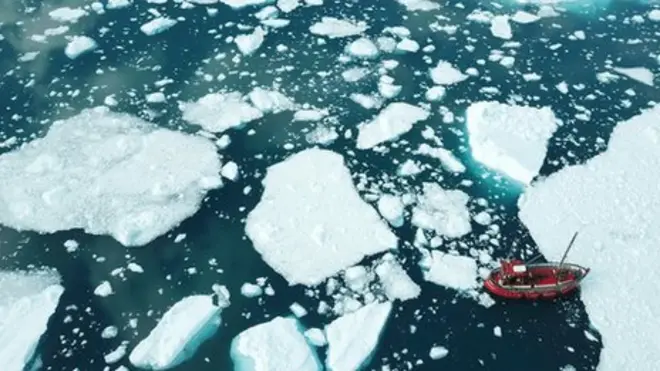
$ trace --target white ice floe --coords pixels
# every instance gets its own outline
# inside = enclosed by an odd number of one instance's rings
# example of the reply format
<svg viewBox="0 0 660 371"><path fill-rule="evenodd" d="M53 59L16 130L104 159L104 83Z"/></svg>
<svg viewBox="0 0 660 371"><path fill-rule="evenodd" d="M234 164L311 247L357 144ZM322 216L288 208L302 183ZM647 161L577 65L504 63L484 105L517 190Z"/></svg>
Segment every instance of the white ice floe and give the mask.
<svg viewBox="0 0 660 371"><path fill-rule="evenodd" d="M509 17L504 15L499 15L492 18L491 21L490 32L491 30L492 35L498 38L507 40L512 38L512 30L509 21Z"/></svg>
<svg viewBox="0 0 660 371"><path fill-rule="evenodd" d="M391 226L397 227L401 227L404 222L404 206L402 201L400 197L388 194L383 194L379 199L377 203L377 207L379 212L383 218L389 222Z"/></svg>
<svg viewBox="0 0 660 371"><path fill-rule="evenodd" d="M321 36L325 36L331 38L340 38L357 35L361 34L367 30L368 26L363 22L356 22L348 20L339 19L332 17L323 17L320 22L317 22L310 26L309 31L313 34Z"/></svg>
<svg viewBox="0 0 660 371"><path fill-rule="evenodd" d="M660 293L657 283L660 278L657 263L660 259L660 196L659 180L660 176L660 105L617 125L612 134L606 151L583 164L565 168L530 186L519 201L520 219L527 227L547 259L559 259L573 234L580 231L567 261L588 266L593 270L584 282L581 297L592 325L601 333L603 345L598 370L603 371L649 369L649 365L660 365L659 341L660 323L657 319Z"/></svg>
<svg viewBox="0 0 660 371"><path fill-rule="evenodd" d="M367 305L352 313L343 315L326 326L325 330L328 343L328 351L326 361L328 371L350 371L359 370L375 351L392 308L392 302L384 303L374 303Z"/></svg>
<svg viewBox="0 0 660 371"><path fill-rule="evenodd" d="M183 119L192 124L200 126L207 131L215 133L220 133L232 128L238 128L249 122L263 117L262 111L255 107L245 100L241 94L236 92L231 92L227 93L212 93L204 96L195 102L181 103L180 108L183 113Z"/></svg>
<svg viewBox="0 0 660 371"><path fill-rule="evenodd" d="M67 57L71 59L76 59L81 55L91 51L95 50L98 46L97 42L93 39L87 36L73 36L66 46L64 52Z"/></svg>
<svg viewBox="0 0 660 371"><path fill-rule="evenodd" d="M164 93L160 92L155 92L153 93L147 94L145 98L147 103L154 103L152 104L158 103L162 103L166 102L166 97Z"/></svg>
<svg viewBox="0 0 660 371"><path fill-rule="evenodd" d="M248 94L248 98L253 105L263 113L277 113L288 110L291 110L295 108L295 103L283 94L274 90L268 90L260 87L256 87Z"/></svg>
<svg viewBox="0 0 660 371"><path fill-rule="evenodd" d="M56 271L48 270L41 271L23 272L0 271L0 339L2 346L0 350L0 359L2 371L23 371L26 366L33 358L39 340L47 328L48 320L55 311L64 288L59 284L60 278Z"/></svg>
<svg viewBox="0 0 660 371"><path fill-rule="evenodd" d="M477 279L478 275L477 264L475 259L471 257L448 254L434 249L419 262L424 271L424 277L427 281L459 291L464 291L474 289L479 286Z"/></svg>
<svg viewBox="0 0 660 371"><path fill-rule="evenodd" d="M532 23L537 21L541 19L538 15L523 11L518 10L512 17L511 20L517 23L524 24Z"/></svg>
<svg viewBox="0 0 660 371"><path fill-rule="evenodd" d="M305 138L308 143L326 145L331 143L335 141L339 136L336 130L332 127L323 126L319 126L313 130L306 135Z"/></svg>
<svg viewBox="0 0 660 371"><path fill-rule="evenodd" d="M246 232L256 249L273 269L285 277L290 284L316 285L325 279L358 262L366 256L397 247L397 239L372 207L362 200L356 190L349 171L340 155L331 151L316 149L308 149L292 156L282 162L270 167L263 182L265 190L260 201L247 217Z"/></svg>
<svg viewBox="0 0 660 371"><path fill-rule="evenodd" d="M394 102L385 107L373 120L360 126L357 141L357 148L362 149L369 149L384 142L393 140L412 129L413 125L417 122L425 120L429 117L430 113L426 110L417 106L402 102Z"/></svg>
<svg viewBox="0 0 660 371"><path fill-rule="evenodd" d="M420 228L434 231L438 234L450 238L457 238L463 236L471 231L470 213L467 207L469 197L465 192L458 190L444 190L440 185L433 183L423 183L423 194L418 197L418 204L413 208L412 224Z"/></svg>
<svg viewBox="0 0 660 371"><path fill-rule="evenodd" d="M652 71L647 68L643 67L632 67L628 68L618 67L614 67L613 71L620 74L644 84L651 86L654 86L654 75Z"/></svg>
<svg viewBox="0 0 660 371"><path fill-rule="evenodd" d="M301 5L301 1L299 0L277 0L277 6L281 11L285 13L289 13L296 9Z"/></svg>
<svg viewBox="0 0 660 371"><path fill-rule="evenodd" d="M231 349L231 357L236 371L319 371L323 368L314 348L308 342L299 323L293 318L276 317L272 320L249 328L239 334L232 340Z"/></svg>
<svg viewBox="0 0 660 371"><path fill-rule="evenodd" d="M106 7L106 9L112 10L117 9L125 8L130 6L131 4L132 6L132 0L108 0Z"/></svg>
<svg viewBox="0 0 660 371"><path fill-rule="evenodd" d="M324 332L320 329L316 328L313 328L309 329L304 332L304 336L307 338L308 342L317 347L321 347L327 345L327 340L326 340Z"/></svg>
<svg viewBox="0 0 660 371"><path fill-rule="evenodd" d="M660 9L652 9L648 14L648 19L655 22L660 22Z"/></svg>
<svg viewBox="0 0 660 371"><path fill-rule="evenodd" d="M165 370L177 366L191 357L202 343L215 334L221 322L220 315L223 307L214 305L212 295L192 295L184 298L175 304L165 313L156 326L131 352L129 358L131 364L139 368L151 370Z"/></svg>
<svg viewBox="0 0 660 371"><path fill-rule="evenodd" d="M271 3L275 1L272 0L218 0L224 4L229 6L235 9L238 9L246 7L258 6Z"/></svg>
<svg viewBox="0 0 660 371"><path fill-rule="evenodd" d="M0 187L0 224L20 230L32 230L45 233L80 228L91 234L109 234L126 246L144 245L166 232L197 211L207 191L221 185L220 171L221 165L213 143L203 138L156 127L134 116L110 112L106 107L85 110L71 118L53 123L45 137L34 140L16 150L0 156L0 173L3 177Z"/></svg>
<svg viewBox="0 0 660 371"><path fill-rule="evenodd" d="M427 11L436 10L440 8L439 4L433 1L429 0L397 0L397 2L405 7L409 11Z"/></svg>
<svg viewBox="0 0 660 371"><path fill-rule="evenodd" d="M158 17L140 26L141 32L148 36L152 36L163 32L169 29L175 25L177 21L173 19L165 17Z"/></svg>
<svg viewBox="0 0 660 371"><path fill-rule="evenodd" d="M293 117L293 121L320 121L329 114L328 110L322 109L302 109L295 112Z"/></svg>
<svg viewBox="0 0 660 371"><path fill-rule="evenodd" d="M112 294L113 294L113 289L111 285L108 281L104 281L96 287L94 291L94 294L101 297L106 297Z"/></svg>
<svg viewBox="0 0 660 371"><path fill-rule="evenodd" d="M242 55L249 55L254 53L263 43L265 39L265 31L260 27L256 27L252 33L239 35L235 37L234 41Z"/></svg>
<svg viewBox="0 0 660 371"><path fill-rule="evenodd" d="M415 153L431 157L440 160L442 167L446 170L453 173L463 173L468 169L460 161L452 152L444 148L438 148L432 147L424 143L419 146Z"/></svg>
<svg viewBox="0 0 660 371"><path fill-rule="evenodd" d="M81 18L89 14L81 8L62 7L51 11L48 14L50 18L56 21L61 22L75 23Z"/></svg>
<svg viewBox="0 0 660 371"><path fill-rule="evenodd" d="M239 170L238 166L235 162L231 161L229 161L222 167L221 171L221 175L226 178L232 181L236 181L238 179L239 175Z"/></svg>
<svg viewBox="0 0 660 371"><path fill-rule="evenodd" d="M430 75L434 83L438 85L450 85L462 82L468 78L468 75L464 74L458 69L452 66L449 62L443 61L439 61L436 66L430 70Z"/></svg>
<svg viewBox="0 0 660 371"><path fill-rule="evenodd" d="M421 293L421 288L414 282L392 254L387 253L376 266L374 270L379 279L381 287L388 299L393 301L397 299L403 301L409 300L418 297Z"/></svg>
<svg viewBox="0 0 660 371"><path fill-rule="evenodd" d="M429 357L434 360L436 360L441 359L445 357L449 354L449 350L446 348L442 346L436 346L432 347L429 353Z"/></svg>
<svg viewBox="0 0 660 371"><path fill-rule="evenodd" d="M368 38L362 37L353 41L346 46L346 53L358 58L362 58L366 59L375 58L379 53L378 47Z"/></svg>
<svg viewBox="0 0 660 371"><path fill-rule="evenodd" d="M469 106L466 113L467 128L469 137L469 142L473 158L488 167L502 172L512 178L524 183L529 183L538 173L544 161L547 151L548 142L558 126L558 120L549 107L537 108L533 107L508 105L496 102L477 102Z"/></svg>

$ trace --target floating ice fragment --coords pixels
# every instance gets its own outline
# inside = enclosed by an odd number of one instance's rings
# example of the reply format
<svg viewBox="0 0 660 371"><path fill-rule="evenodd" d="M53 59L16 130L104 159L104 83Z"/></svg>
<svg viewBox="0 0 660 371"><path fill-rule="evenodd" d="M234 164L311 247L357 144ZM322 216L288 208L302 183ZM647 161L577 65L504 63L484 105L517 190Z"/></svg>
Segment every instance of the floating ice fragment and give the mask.
<svg viewBox="0 0 660 371"><path fill-rule="evenodd" d="M332 17L323 17L320 22L314 23L309 29L312 34L322 36L326 36L330 38L340 38L362 34L368 27L364 22L355 22L348 20L339 19Z"/></svg>
<svg viewBox="0 0 660 371"><path fill-rule="evenodd" d="M461 71L454 67L448 62L444 61L439 61L437 65L429 71L432 79L435 84L440 85L450 85L458 83L463 81L467 79L468 75L461 73Z"/></svg>
<svg viewBox="0 0 660 371"><path fill-rule="evenodd" d="M472 257L448 254L437 250L433 250L420 262L420 266L424 269L424 277L427 281L459 291L464 291L474 289L478 286L477 277L478 277L476 261Z"/></svg>
<svg viewBox="0 0 660 371"><path fill-rule="evenodd" d="M441 359L447 356L449 352L447 348L440 346L435 346L433 347L432 347L429 353L429 357L434 360L436 360Z"/></svg>
<svg viewBox="0 0 660 371"><path fill-rule="evenodd" d="M394 102L385 107L373 120L360 126L357 141L357 148L362 149L369 149L384 142L393 140L412 129L413 126L416 122L426 120L430 114L426 109L403 102Z"/></svg>
<svg viewBox="0 0 660 371"><path fill-rule="evenodd" d="M456 238L461 237L471 231L470 215L467 206L469 197L465 192L458 190L445 190L437 184L433 183L423 183L423 194L418 197L418 205L413 209L412 224L422 229L433 230L438 234L451 238Z"/></svg>
<svg viewBox="0 0 660 371"><path fill-rule="evenodd" d="M105 297L109 296L109 295L113 294L113 290L111 285L108 281L104 281L96 287L94 291L94 294L98 296Z"/></svg>
<svg viewBox="0 0 660 371"><path fill-rule="evenodd" d="M152 36L163 32L169 29L175 25L177 21L173 19L165 17L158 17L140 26L141 32L148 36Z"/></svg>
<svg viewBox="0 0 660 371"><path fill-rule="evenodd" d="M491 21L490 32L491 30L492 35L498 38L507 40L512 38L512 31L511 27L509 23L509 17L507 16L499 15L492 18Z"/></svg>
<svg viewBox="0 0 660 371"><path fill-rule="evenodd" d="M93 39L87 36L73 36L65 48L64 52L67 57L71 59L76 59L81 55L85 53L89 52L97 48L98 46L97 42Z"/></svg>
<svg viewBox="0 0 660 371"><path fill-rule="evenodd" d="M654 75L652 71L647 68L643 67L632 67L630 68L614 67L613 70L618 73L625 76L649 86L654 86Z"/></svg>
<svg viewBox="0 0 660 371"><path fill-rule="evenodd" d="M62 7L51 11L47 14L51 17L50 18L56 21L61 22L75 23L81 18L89 14L81 8Z"/></svg>
<svg viewBox="0 0 660 371"><path fill-rule="evenodd" d="M260 27L256 27L252 33L239 35L235 37L234 41L238 48L240 52L244 55L249 55L254 53L263 43L265 39L265 31Z"/></svg>

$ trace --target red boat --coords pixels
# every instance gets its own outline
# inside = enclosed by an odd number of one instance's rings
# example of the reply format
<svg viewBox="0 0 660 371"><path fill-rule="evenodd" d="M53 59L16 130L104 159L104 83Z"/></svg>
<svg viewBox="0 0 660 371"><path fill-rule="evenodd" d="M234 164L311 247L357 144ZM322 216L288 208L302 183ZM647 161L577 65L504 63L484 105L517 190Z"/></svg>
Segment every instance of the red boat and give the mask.
<svg viewBox="0 0 660 371"><path fill-rule="evenodd" d="M530 262L526 263L520 260L503 260L500 267L493 270L483 284L485 289L497 296L509 299L525 299L529 300L544 299L552 299L573 293L579 286L582 280L586 277L590 270L576 264L563 263L577 236L576 232L560 262L534 263Z"/></svg>

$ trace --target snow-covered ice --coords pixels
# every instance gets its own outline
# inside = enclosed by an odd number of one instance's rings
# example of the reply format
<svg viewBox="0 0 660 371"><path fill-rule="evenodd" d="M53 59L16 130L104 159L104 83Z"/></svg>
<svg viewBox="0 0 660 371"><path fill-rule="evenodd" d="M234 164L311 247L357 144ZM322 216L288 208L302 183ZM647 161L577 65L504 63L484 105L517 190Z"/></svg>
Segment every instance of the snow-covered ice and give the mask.
<svg viewBox="0 0 660 371"><path fill-rule="evenodd" d="M112 294L113 294L113 289L111 285L108 281L103 281L102 283L97 286L94 290L94 294L101 297L106 297Z"/></svg>
<svg viewBox="0 0 660 371"><path fill-rule="evenodd" d="M432 347L429 353L429 357L434 360L442 359L442 358L446 357L449 353L448 349L442 346L435 346L433 347Z"/></svg>
<svg viewBox="0 0 660 371"><path fill-rule="evenodd" d="M79 19L89 14L81 8L62 7L53 10L48 13L49 17L54 20L60 22L76 23Z"/></svg>
<svg viewBox="0 0 660 371"><path fill-rule="evenodd" d="M404 6L407 10L412 12L415 11L428 11L435 10L440 8L439 4L433 1L429 0L395 0L400 4Z"/></svg>
<svg viewBox="0 0 660 371"><path fill-rule="evenodd" d="M108 0L106 7L106 9L110 9L111 10L124 8L129 6L132 5L132 0Z"/></svg>
<svg viewBox="0 0 660 371"><path fill-rule="evenodd" d="M427 255L423 259L420 264L424 271L424 277L427 281L459 291L464 291L474 289L478 287L477 276L478 278L477 264L474 258L467 256L454 255L442 252L437 250L433 250Z"/></svg>
<svg viewBox="0 0 660 371"><path fill-rule="evenodd" d="M423 183L423 194L418 196L418 204L413 208L412 219L412 224L420 228L434 231L438 234L450 238L456 238L461 237L471 231L470 215L467 205L469 197L465 192L458 190L445 190L440 185L433 183Z"/></svg>
<svg viewBox="0 0 660 371"><path fill-rule="evenodd" d="M231 347L231 356L234 363L234 370L239 371L318 371L322 370L322 365L314 349L308 342L299 323L293 318L276 317L272 320L249 328L239 334L233 339Z"/></svg>
<svg viewBox="0 0 660 371"><path fill-rule="evenodd" d="M410 277L400 264L396 260L393 254L385 254L374 270L379 279L382 288L389 300L393 300L397 299L403 301L409 300L418 297L421 293L421 289Z"/></svg>
<svg viewBox="0 0 660 371"><path fill-rule="evenodd" d="M232 128L237 128L249 122L263 117L262 111L255 107L245 100L241 94L236 92L228 93L210 93L193 102L181 103L180 108L183 114L183 119L192 124L200 126L207 131L215 133L220 133Z"/></svg>
<svg viewBox="0 0 660 371"><path fill-rule="evenodd" d="M538 15L523 11L518 10L511 18L511 20L517 23L524 24L532 23L537 21L541 19Z"/></svg>
<svg viewBox="0 0 660 371"><path fill-rule="evenodd" d="M583 164L565 168L530 186L519 201L519 215L547 259L559 259L575 231L580 232L570 253L569 261L587 265L591 268L590 276L584 281L581 296L591 323L602 335L603 348L598 369L602 371L649 369L650 365L660 365L660 337L660 323L657 319L660 291L657 285L660 274L656 266L660 258L660 228L660 190L658 180L660 176L660 105L617 125L611 135L607 150Z"/></svg>
<svg viewBox="0 0 660 371"><path fill-rule="evenodd" d="M66 46L64 52L67 57L71 59L76 59L81 55L91 51L95 50L98 46L97 42L93 39L87 36L73 36Z"/></svg>
<svg viewBox="0 0 660 371"><path fill-rule="evenodd" d="M265 39L265 31L260 27L256 27L252 33L239 35L234 39L234 41L238 48L240 52L244 55L249 55L254 53L263 43Z"/></svg>
<svg viewBox="0 0 660 371"><path fill-rule="evenodd" d="M378 47L369 38L363 37L355 40L348 44L346 48L346 52L351 55L358 58L364 58L366 59L375 58L379 53Z"/></svg>
<svg viewBox="0 0 660 371"><path fill-rule="evenodd" d="M165 370L177 366L191 357L202 343L215 334L220 324L222 307L214 305L212 295L193 295L184 298L176 303L165 313L156 326L131 352L129 358L132 365L140 368L152 370Z"/></svg>
<svg viewBox="0 0 660 371"><path fill-rule="evenodd" d="M379 199L377 203L377 207L379 212L384 219L388 221L389 224L395 227L401 227L404 223L404 206L402 202L400 197L388 194L383 194Z"/></svg>
<svg viewBox="0 0 660 371"><path fill-rule="evenodd" d="M350 371L359 370L364 363L370 358L377 346L392 308L391 302L369 304L352 313L346 314L336 319L325 327L326 336L328 343L328 351L326 361L328 371Z"/></svg>
<svg viewBox="0 0 660 371"><path fill-rule="evenodd" d="M0 341L2 345L0 349L0 360L3 371L23 371L27 363L31 361L40 338L46 330L49 318L55 311L64 288L60 284L60 276L53 270L42 270L41 271L23 272L0 271Z"/></svg>
<svg viewBox="0 0 660 371"><path fill-rule="evenodd" d="M236 181L238 179L239 175L239 170L238 166L235 162L231 161L229 161L222 167L221 171L221 175L226 178L232 181Z"/></svg>
<svg viewBox="0 0 660 371"><path fill-rule="evenodd" d="M85 110L73 117L53 123L45 137L34 140L18 149L0 156L0 173L4 175L0 187L0 224L20 230L32 230L45 233L80 228L91 234L109 234L126 246L144 245L166 232L197 211L207 191L220 185L220 162L213 143L203 138L156 127L134 116L110 112L106 107Z"/></svg>
<svg viewBox="0 0 660 371"><path fill-rule="evenodd" d="M218 0L222 3L231 7L235 9L264 5L273 2L273 0ZM206 0L194 0L197 1L208 1Z"/></svg>
<svg viewBox="0 0 660 371"><path fill-rule="evenodd" d="M361 199L354 186L349 169L345 166L343 157L331 151L319 149L308 149L293 155L281 162L270 167L263 181L264 192L260 201L247 217L246 232L256 249L273 269L285 277L290 284L316 285L325 279L358 262L365 256L396 248L397 239L373 208Z"/></svg>
<svg viewBox="0 0 660 371"><path fill-rule="evenodd" d="M417 106L402 102L395 102L390 104L378 113L378 115L371 121L360 126L357 141L357 148L362 149L369 149L384 142L393 140L412 129L414 123L428 119L430 113L426 110Z"/></svg>
<svg viewBox="0 0 660 371"><path fill-rule="evenodd" d="M167 30L176 25L177 21L173 19L165 17L158 17L140 26L140 30L146 35L151 36L161 33Z"/></svg>
<svg viewBox="0 0 660 371"><path fill-rule="evenodd" d="M473 158L488 167L502 172L512 178L524 183L529 183L537 174L543 164L547 151L548 142L558 126L558 120L549 107L538 108L525 106L516 106L493 102L477 102L470 105L467 110L466 117L469 142Z"/></svg>
<svg viewBox="0 0 660 371"><path fill-rule="evenodd" d="M652 71L645 67L631 67L627 68L619 67L612 68L615 72L628 77L639 82L650 86L654 86L654 75Z"/></svg>
<svg viewBox="0 0 660 371"><path fill-rule="evenodd" d="M248 94L248 98L255 107L264 113L276 113L287 110L291 110L295 108L294 102L289 98L283 94L275 90L270 90L259 87L256 87Z"/></svg>
<svg viewBox="0 0 660 371"><path fill-rule="evenodd" d="M512 30L509 21L509 16L499 15L492 18L491 21L490 32L491 30L492 35L498 38L507 40L512 38Z"/></svg>
<svg viewBox="0 0 660 371"><path fill-rule="evenodd" d="M314 23L309 29L311 33L320 36L325 36L331 38L340 38L358 35L366 31L368 27L364 22L356 22L349 20L340 19L332 17L323 17L320 22Z"/></svg>
<svg viewBox="0 0 660 371"><path fill-rule="evenodd" d="M438 85L450 85L459 83L467 79L468 75L464 74L458 69L454 67L451 63L444 61L439 61L436 66L430 69L430 75L434 83Z"/></svg>

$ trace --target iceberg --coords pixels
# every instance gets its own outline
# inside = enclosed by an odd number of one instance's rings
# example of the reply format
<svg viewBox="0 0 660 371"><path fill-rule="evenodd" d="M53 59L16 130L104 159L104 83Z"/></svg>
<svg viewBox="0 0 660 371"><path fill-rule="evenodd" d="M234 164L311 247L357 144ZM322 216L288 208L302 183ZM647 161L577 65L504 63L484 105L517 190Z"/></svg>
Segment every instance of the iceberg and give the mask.
<svg viewBox="0 0 660 371"><path fill-rule="evenodd" d="M323 369L315 351L305 338L303 330L295 319L281 317L277 317L271 321L251 327L237 335L232 342L231 353L235 371L319 371Z"/></svg>
<svg viewBox="0 0 660 371"><path fill-rule="evenodd" d="M55 311L64 289L60 284L60 277L54 270L44 270L43 271L23 272L0 271L0 345L0 362L4 371L22 371L33 359L39 341L42 335L46 331L48 320Z"/></svg>
<svg viewBox="0 0 660 371"><path fill-rule="evenodd" d="M221 166L214 144L207 139L157 127L131 115L110 112L107 108L87 109L75 116L53 124L44 138L36 139L13 151L0 156L0 173L3 177L0 187L0 224L20 230L31 230L44 233L80 228L91 234L109 234L125 246L143 246L166 232L197 211L208 190L221 186L220 170Z"/></svg>
<svg viewBox="0 0 660 371"><path fill-rule="evenodd" d="M186 297L173 305L163 316L154 329L132 351L129 356L130 363L139 368L151 370L165 370L175 367L190 358L201 344L215 334L221 322L221 313L224 302L216 304L212 295L194 295Z"/></svg>

